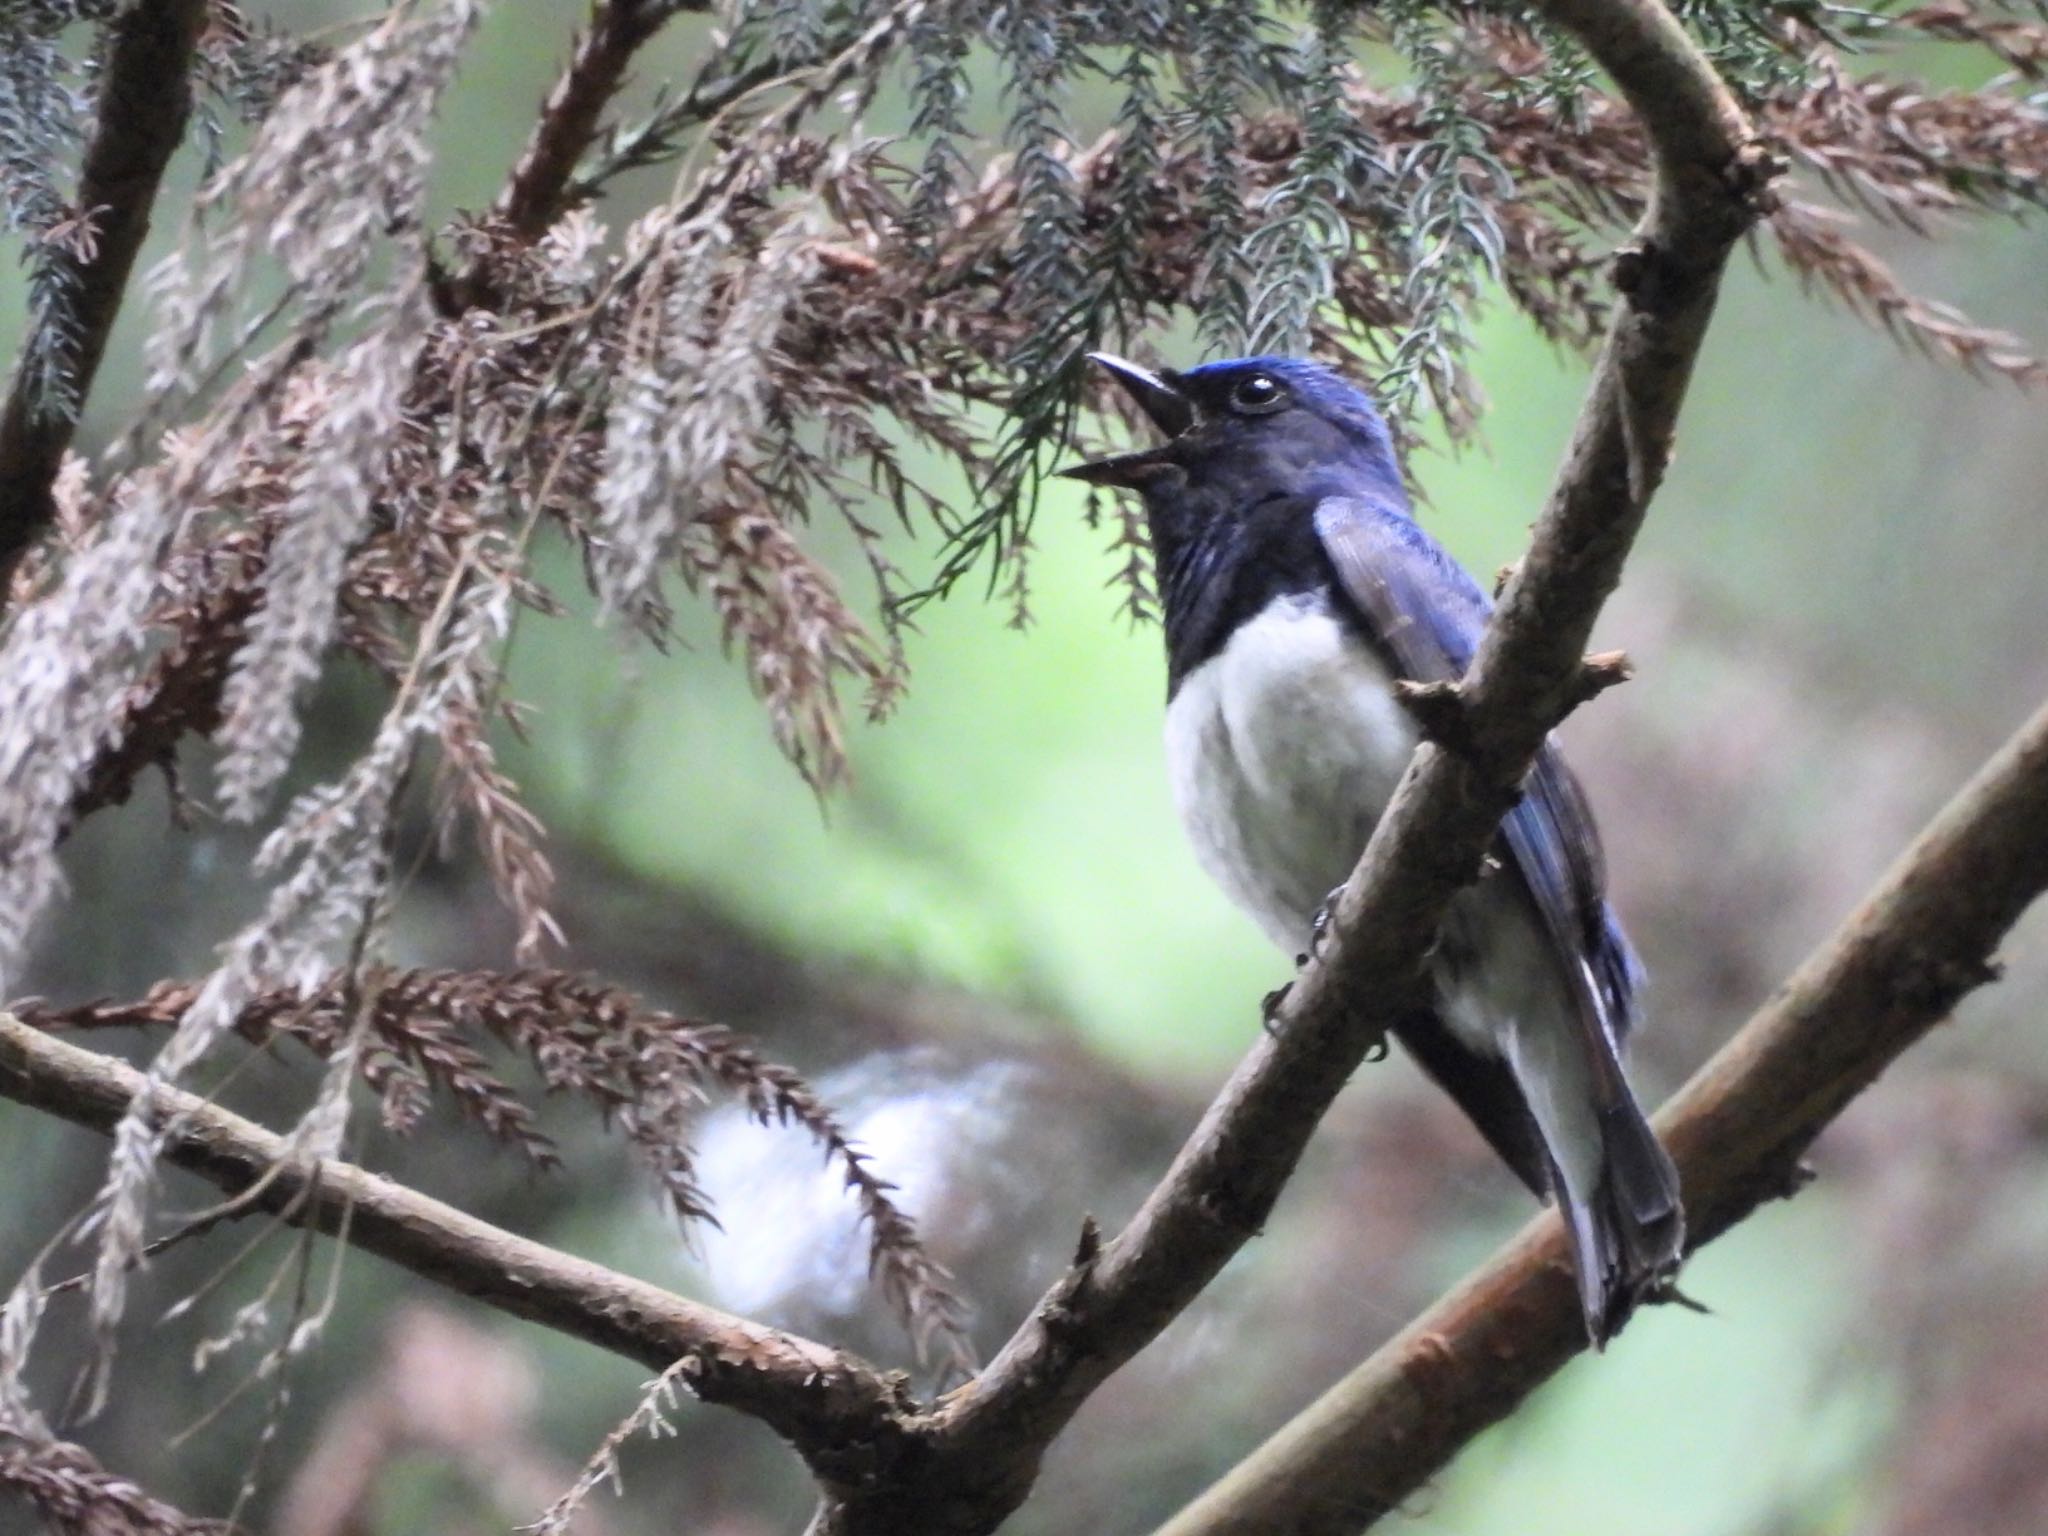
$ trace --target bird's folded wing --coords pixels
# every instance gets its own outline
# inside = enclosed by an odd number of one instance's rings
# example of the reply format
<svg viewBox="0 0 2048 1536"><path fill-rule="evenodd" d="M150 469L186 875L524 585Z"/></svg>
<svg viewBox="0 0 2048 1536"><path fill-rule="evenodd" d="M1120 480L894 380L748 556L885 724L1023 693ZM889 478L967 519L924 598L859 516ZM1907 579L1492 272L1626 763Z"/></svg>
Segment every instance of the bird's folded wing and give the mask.
<svg viewBox="0 0 2048 1536"><path fill-rule="evenodd" d="M1493 605L1465 570L1405 513L1373 497L1329 497L1316 506L1315 527L1342 591L1354 606L1367 636L1399 676L1419 682L1455 681L1468 669ZM1503 820L1502 837L1509 860L1527 887L1569 970L1585 966L1598 1016L1619 1044L1631 1021L1640 968L1604 903L1604 868L1599 838L1582 791L1552 741L1545 741L1524 783L1524 797Z"/></svg>

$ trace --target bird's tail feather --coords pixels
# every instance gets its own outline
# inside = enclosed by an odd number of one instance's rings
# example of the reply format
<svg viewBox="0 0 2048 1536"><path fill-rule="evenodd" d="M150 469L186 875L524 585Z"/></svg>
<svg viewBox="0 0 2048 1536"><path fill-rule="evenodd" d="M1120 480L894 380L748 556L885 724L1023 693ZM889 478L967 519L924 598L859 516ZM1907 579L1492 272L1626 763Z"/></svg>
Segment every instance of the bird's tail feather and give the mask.
<svg viewBox="0 0 2048 1536"><path fill-rule="evenodd" d="M1601 1157L1599 1177L1589 1192L1572 1191L1559 1171L1554 1182L1572 1248L1585 1321L1596 1349L1603 1346L1620 1328L1643 1297L1676 1271L1683 1253L1684 1221L1677 1171L1634 1100L1626 1095L1598 1112Z"/></svg>

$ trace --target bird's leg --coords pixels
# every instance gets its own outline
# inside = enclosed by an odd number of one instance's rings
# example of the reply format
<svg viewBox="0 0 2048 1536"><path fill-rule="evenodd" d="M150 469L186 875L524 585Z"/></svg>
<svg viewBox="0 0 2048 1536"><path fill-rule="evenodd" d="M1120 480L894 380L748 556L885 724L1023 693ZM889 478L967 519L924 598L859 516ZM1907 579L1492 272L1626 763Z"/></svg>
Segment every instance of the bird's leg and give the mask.
<svg viewBox="0 0 2048 1536"><path fill-rule="evenodd" d="M1312 920L1307 951L1295 956L1297 970L1305 967L1320 954L1321 946L1335 913L1336 904L1344 888L1340 885L1329 892L1318 908ZM1262 1025L1268 1034L1273 1033L1278 1012L1294 985L1291 981L1267 993L1261 1001Z"/></svg>
<svg viewBox="0 0 2048 1536"><path fill-rule="evenodd" d="M1340 885L1330 890L1318 908L1312 920L1308 953L1297 957L1297 965L1301 966L1319 955L1321 946L1335 915L1337 904L1345 887Z"/></svg>

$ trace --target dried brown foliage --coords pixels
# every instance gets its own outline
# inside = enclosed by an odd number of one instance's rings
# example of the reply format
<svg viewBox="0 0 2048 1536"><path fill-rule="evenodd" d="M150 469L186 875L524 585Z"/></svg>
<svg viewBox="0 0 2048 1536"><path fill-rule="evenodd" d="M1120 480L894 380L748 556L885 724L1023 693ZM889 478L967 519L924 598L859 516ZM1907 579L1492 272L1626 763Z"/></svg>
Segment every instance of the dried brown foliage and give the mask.
<svg viewBox="0 0 2048 1536"><path fill-rule="evenodd" d="M1790 201L1771 215L1771 229L1785 262L1808 286L1827 289L1857 313L1877 323L1898 340L1975 374L1999 375L2020 386L2035 387L2048 381L2048 366L2010 333L1976 325L1956 307L1913 294L1901 284L1886 264L1851 238L1832 211Z"/></svg>
<svg viewBox="0 0 2048 1536"><path fill-rule="evenodd" d="M546 1091L584 1098L628 1139L683 1220L715 1219L712 1206L696 1182L690 1132L712 1092L733 1095L762 1126L794 1126L808 1133L841 1174L869 1227L870 1267L922 1354L934 1346L956 1369L972 1369L962 1306L946 1270L924 1250L912 1218L890 1198L891 1187L799 1073L769 1060L732 1030L649 1009L620 989L560 971L467 972L370 970L352 988L337 984L305 997L287 990L254 998L240 1009L233 1028L256 1046L287 1039L331 1059L362 1018L368 1033L356 1069L379 1100L385 1125L404 1134L418 1127L433 1091L444 1092L467 1119L543 1167L557 1161L556 1142L538 1125L535 1111L492 1062L491 1045L528 1057ZM200 996L198 985L165 982L136 1002L61 1009L28 1005L21 1016L48 1030L131 1026L176 1029Z"/></svg>
<svg viewBox="0 0 2048 1536"><path fill-rule="evenodd" d="M1000 466L977 409L1010 392L1001 361L1026 344L1034 318L1015 293L1028 265L1027 185L1000 159L930 227L903 197L904 168L881 141L840 146L794 133L738 148L613 252L603 226L576 210L530 242L516 223L474 222L451 233L464 282L439 287L443 312L420 341L389 458L376 470L365 526L338 554L335 624L292 632L293 676L316 667L329 639L397 683L411 664L410 634L445 602L472 603L503 589L537 612L560 611L530 566L539 527L566 531L611 605L659 639L672 621L663 570L702 590L761 693L777 741L821 788L844 776L839 683L861 685L871 711L884 711L904 681L893 627L909 592L869 505L877 498L895 522L979 539L979 525L921 484L902 458L906 432L987 485ZM1586 346L1606 318L1602 265L1609 232L1636 214L1646 186L1640 128L1608 97L1563 101L1542 89L1545 49L1525 30L1477 28L1459 41L1456 111L1505 182L1461 178L1458 191L1495 230L1499 273L1511 299L1558 342ZM170 762L181 735L213 736L225 722L220 690L243 667L250 618L267 610L273 546L308 462L310 424L331 419L359 386L332 365L310 358L273 380L278 403L265 432L244 438L172 554L149 623L165 637L74 797L73 814L120 800L145 765ZM1924 235L1943 217L2037 202L2048 163L2044 116L2015 94L1929 92L1844 74L1818 53L1812 84L1762 101L1761 126L1826 189L1878 219ZM1129 332L1203 301L1204 154L1184 141L1151 158L1142 209L1129 206L1132 143L1124 132L1056 151L1086 239L1119 238L1117 328ZM1907 292L1833 214L1793 199L1770 225L1792 270L1936 357L2031 383L2040 365L2017 341ZM539 830L491 753L480 715L437 720L447 805L475 827L532 959L551 932ZM1389 204L1363 206L1331 271L1332 307L1314 320L1315 344L1367 370L1390 365L1425 317L1403 272L1410 235ZM1342 89L1350 129L1392 167L1427 151L1444 107L1351 80ZM1301 117L1278 111L1246 122L1235 145L1248 203L1280 194L1311 141ZM866 553L884 633L879 644L799 532L830 508ZM1430 374L1438 406L1464 421L1456 369ZM1947 7L1912 24L1961 38L1967 17ZM276 772L290 735L268 746L259 783ZM1142 568L1127 571L1133 603L1142 605Z"/></svg>

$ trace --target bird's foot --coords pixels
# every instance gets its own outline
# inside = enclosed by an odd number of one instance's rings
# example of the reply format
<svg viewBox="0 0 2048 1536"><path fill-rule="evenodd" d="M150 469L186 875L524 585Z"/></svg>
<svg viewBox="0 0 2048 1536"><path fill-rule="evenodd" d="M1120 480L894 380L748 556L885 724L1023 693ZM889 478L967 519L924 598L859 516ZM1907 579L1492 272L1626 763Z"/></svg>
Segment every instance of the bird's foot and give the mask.
<svg viewBox="0 0 2048 1536"><path fill-rule="evenodd" d="M1279 1011L1294 986L1290 981L1264 995L1261 1005L1262 1028L1269 1035L1275 1034Z"/></svg>

